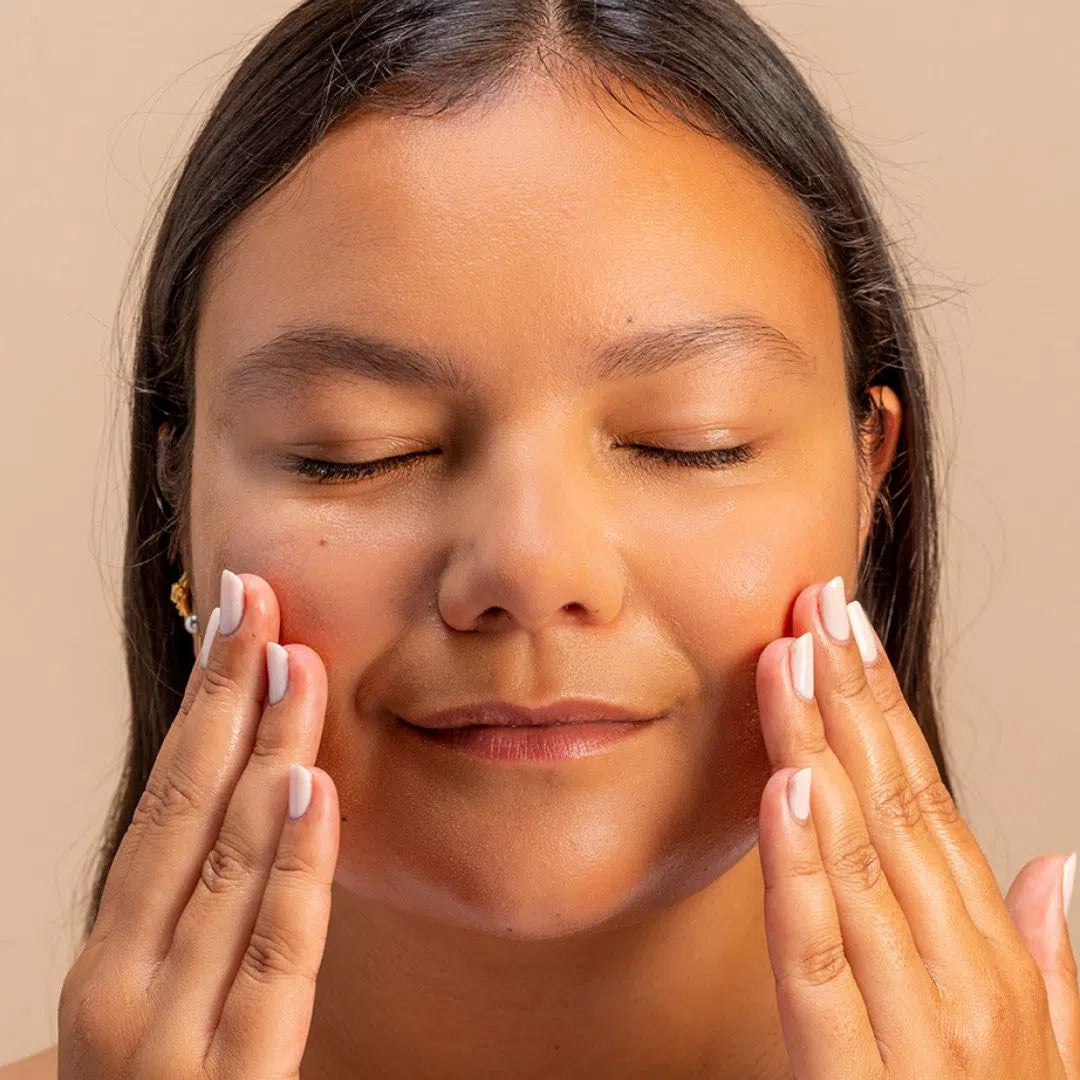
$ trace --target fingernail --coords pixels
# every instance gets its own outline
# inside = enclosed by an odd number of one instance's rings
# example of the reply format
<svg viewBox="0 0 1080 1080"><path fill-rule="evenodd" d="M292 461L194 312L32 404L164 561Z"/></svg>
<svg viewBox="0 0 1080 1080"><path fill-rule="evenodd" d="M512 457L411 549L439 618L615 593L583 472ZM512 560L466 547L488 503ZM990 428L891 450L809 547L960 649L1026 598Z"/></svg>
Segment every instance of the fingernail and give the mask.
<svg viewBox="0 0 1080 1080"><path fill-rule="evenodd" d="M309 769L300 764L291 764L289 774L288 812L290 820L296 820L304 815L310 805L312 790L312 775Z"/></svg>
<svg viewBox="0 0 1080 1080"><path fill-rule="evenodd" d="M244 613L244 587L242 579L228 569L223 569L221 577L220 590L220 601L221 613L219 631L223 636L227 636L234 632L239 626Z"/></svg>
<svg viewBox="0 0 1080 1080"><path fill-rule="evenodd" d="M789 650L791 675L793 686L798 696L807 701L813 701L814 695L813 647L812 633L809 631L792 642Z"/></svg>
<svg viewBox="0 0 1080 1080"><path fill-rule="evenodd" d="M211 613L208 622L199 658L199 663L201 668L206 669L210 653L213 642L218 630L220 619L220 607L215 607Z"/></svg>
<svg viewBox="0 0 1080 1080"><path fill-rule="evenodd" d="M1065 862L1063 870L1063 900L1065 914L1067 918L1074 886L1077 860L1077 854L1075 851Z"/></svg>
<svg viewBox="0 0 1080 1080"><path fill-rule="evenodd" d="M787 793L790 808L793 815L800 823L804 823L808 820L810 809L810 797L812 769L808 767L794 773L789 780Z"/></svg>
<svg viewBox="0 0 1080 1080"><path fill-rule="evenodd" d="M267 642L266 655L268 679L268 699L270 704L276 704L281 701L287 691L288 683L288 651L277 642Z"/></svg>
<svg viewBox="0 0 1080 1080"><path fill-rule="evenodd" d="M820 594L822 620L827 632L832 639L840 643L848 642L850 635L850 631L843 578L839 576L826 583Z"/></svg>
<svg viewBox="0 0 1080 1080"><path fill-rule="evenodd" d="M870 664L876 659L877 649L872 628L866 615L859 601L852 601L847 607L852 630L864 664Z"/></svg>

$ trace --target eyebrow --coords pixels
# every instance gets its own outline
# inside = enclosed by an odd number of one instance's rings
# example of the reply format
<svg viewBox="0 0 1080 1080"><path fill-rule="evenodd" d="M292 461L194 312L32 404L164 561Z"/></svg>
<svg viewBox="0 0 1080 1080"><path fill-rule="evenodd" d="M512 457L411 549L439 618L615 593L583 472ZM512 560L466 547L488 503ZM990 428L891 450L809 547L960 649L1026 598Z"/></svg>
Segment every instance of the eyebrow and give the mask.
<svg viewBox="0 0 1080 1080"><path fill-rule="evenodd" d="M297 390L303 383L341 376L360 377L402 387L466 393L475 391L475 379L453 356L440 350L426 351L364 335L333 325L302 325L288 329L248 351L224 374L222 389L225 402L248 403L259 397L279 398ZM592 355L584 376L600 382L656 374L713 354L730 362L763 366L774 365L806 378L814 369L813 357L780 330L752 312L721 317L643 329L604 345Z"/></svg>

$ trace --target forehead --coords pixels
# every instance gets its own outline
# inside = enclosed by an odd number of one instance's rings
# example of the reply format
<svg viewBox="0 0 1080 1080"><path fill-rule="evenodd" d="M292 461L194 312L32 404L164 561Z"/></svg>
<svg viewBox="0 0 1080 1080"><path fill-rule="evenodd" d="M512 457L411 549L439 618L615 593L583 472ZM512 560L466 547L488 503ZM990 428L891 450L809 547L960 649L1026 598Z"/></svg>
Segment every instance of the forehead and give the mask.
<svg viewBox="0 0 1080 1080"><path fill-rule="evenodd" d="M421 116L382 111L358 111L336 127L288 176L233 221L220 239L203 285L197 343L198 380L214 379L235 359L287 327L315 323L338 325L416 346L432 346L506 370L510 360L541 359L550 372L579 353L615 339L630 324L653 325L738 312L756 312L822 361L841 355L839 314L829 272L802 208L770 176L727 143L705 136L663 115L633 91L627 90L637 117L599 94L572 93L544 78L522 83L498 100L452 114Z"/></svg>

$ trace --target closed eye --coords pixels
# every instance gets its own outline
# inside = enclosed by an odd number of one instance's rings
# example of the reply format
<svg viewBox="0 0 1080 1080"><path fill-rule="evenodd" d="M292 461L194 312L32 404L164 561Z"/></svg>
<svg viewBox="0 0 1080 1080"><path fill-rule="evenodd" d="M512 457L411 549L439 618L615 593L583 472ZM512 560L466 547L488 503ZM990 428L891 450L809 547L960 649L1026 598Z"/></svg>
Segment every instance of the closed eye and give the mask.
<svg viewBox="0 0 1080 1080"><path fill-rule="evenodd" d="M295 473L312 479L319 483L337 483L370 478L391 470L406 470L416 465L420 458L441 452L436 448L423 451L365 462L336 462L300 456L290 456L286 459L288 468ZM669 448L636 444L622 444L623 448L631 449L636 456L688 468L723 469L752 460L759 453L750 443L734 447L695 451L676 450Z"/></svg>
<svg viewBox="0 0 1080 1080"><path fill-rule="evenodd" d="M746 462L754 458L757 452L751 444L745 444L735 447L696 451L681 451L668 448L631 444L627 444L637 455L661 460L685 467L697 467L715 470Z"/></svg>

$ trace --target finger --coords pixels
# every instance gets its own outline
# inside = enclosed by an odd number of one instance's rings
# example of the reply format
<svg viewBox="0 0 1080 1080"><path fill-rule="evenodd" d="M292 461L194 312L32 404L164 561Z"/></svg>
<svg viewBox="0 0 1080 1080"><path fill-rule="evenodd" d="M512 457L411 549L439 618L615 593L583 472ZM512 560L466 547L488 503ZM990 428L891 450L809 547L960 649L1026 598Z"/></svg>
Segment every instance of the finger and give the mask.
<svg viewBox="0 0 1080 1080"><path fill-rule="evenodd" d="M337 791L329 775L319 768L312 768L311 802L307 812L296 821L286 819L281 832L281 840L252 933L231 988L206 1059L217 1067L209 1069L209 1075L296 1076L306 1046L313 1008L316 979L325 947L340 829ZM279 802L285 803L284 785L276 785Z"/></svg>
<svg viewBox="0 0 1080 1080"><path fill-rule="evenodd" d="M883 1075L884 1067L865 999L848 959L831 881L821 860L814 820L825 800L823 786L828 783L827 770L811 769L808 821L800 823L792 816L788 800L789 782L799 769L785 768L773 774L765 786L760 805L759 848L764 884L764 918L769 956L774 975L778 1013L793 1074L803 1080L832 1080L836 1077Z"/></svg>
<svg viewBox="0 0 1080 1080"><path fill-rule="evenodd" d="M127 850L108 876L114 884L105 906L103 933L111 935L142 962L156 965L166 954L177 921L192 892L206 854L217 835L232 790L248 758L266 690L264 643L278 636L280 611L272 588L262 578L248 574L237 576L242 585L241 624L230 634L207 632L202 658L207 662L189 712L173 726L159 753L124 840ZM227 590L235 586L222 574Z"/></svg>
<svg viewBox="0 0 1080 1080"><path fill-rule="evenodd" d="M944 783L925 736L905 699L894 670L879 638L857 600L848 605L852 626L863 639L864 665L867 681L888 725L911 787L916 794L924 819L936 840L974 924L985 938L1003 947L1016 942L1016 930L1001 899L1001 892L994 873L972 831L962 816Z"/></svg>
<svg viewBox="0 0 1080 1080"><path fill-rule="evenodd" d="M1068 1080L1080 1080L1080 988L1078 984L1077 967L1066 916L1063 873L1070 858L1075 873L1075 856L1037 856L1024 866L1008 890L1005 901L1027 951L1034 960L1044 984L1053 1034Z"/></svg>
<svg viewBox="0 0 1080 1080"><path fill-rule="evenodd" d="M771 642L758 658L757 693L766 745L774 770L812 768L817 790L814 802L815 859L823 862L833 897L846 957L859 987L875 1035L881 1045L896 1048L912 1038L913 1022L932 1023L937 992L914 942L909 924L883 873L850 779L825 738L814 695L812 634L807 633L797 642L785 637ZM799 677L803 696L795 690L795 677ZM793 873L804 869L796 860ZM810 869L817 873L816 860Z"/></svg>
<svg viewBox="0 0 1080 1080"><path fill-rule="evenodd" d="M203 1032L208 1042L216 1027L228 992L249 943L282 833L281 782L291 763L314 764L323 730L327 691L325 668L318 654L305 645L267 645L268 672L282 664L272 682L284 686L284 695L275 703L267 702L249 761L237 783L217 837L202 863L202 871L187 905L178 922L170 950L157 972L150 993L160 1015L166 1015L182 1030ZM195 977L200 986L192 986L181 1010L175 1006L175 987Z"/></svg>
<svg viewBox="0 0 1080 1080"><path fill-rule="evenodd" d="M850 626L842 578L835 578L827 586L813 585L797 598L792 617L796 632L813 632L815 692L826 738L854 786L873 848L911 929L918 950L939 989L951 980L952 988L968 985L973 958L989 958L989 944L972 921L953 874L922 812L919 792L911 783L889 727L866 678L863 663ZM832 635L824 623L827 617L834 628Z"/></svg>
<svg viewBox="0 0 1080 1080"><path fill-rule="evenodd" d="M98 913L88 939L87 945L101 943L108 935L108 930L115 914L115 897L123 888L142 834L142 824L132 823L123 835L112 860L99 902ZM203 670L196 657L188 677L180 708L176 716L165 733L156 760L163 762L175 755L176 745L182 736L186 717L202 683Z"/></svg>

